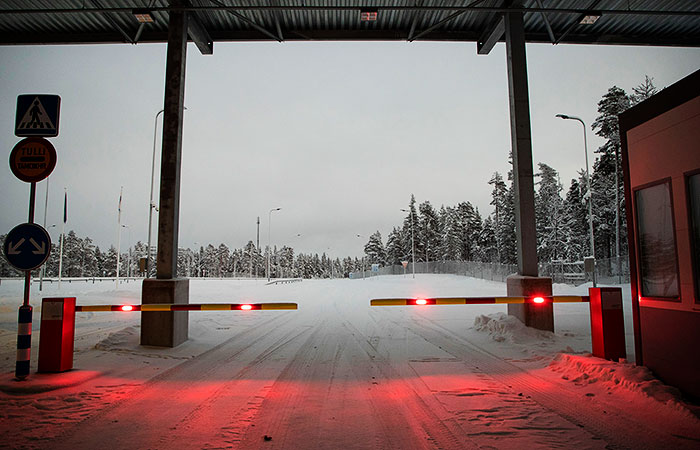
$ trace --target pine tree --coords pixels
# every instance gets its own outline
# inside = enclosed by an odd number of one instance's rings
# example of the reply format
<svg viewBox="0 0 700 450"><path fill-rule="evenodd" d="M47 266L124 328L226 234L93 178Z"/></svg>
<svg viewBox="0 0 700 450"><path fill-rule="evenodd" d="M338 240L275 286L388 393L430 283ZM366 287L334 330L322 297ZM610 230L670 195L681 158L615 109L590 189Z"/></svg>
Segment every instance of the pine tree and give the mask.
<svg viewBox="0 0 700 450"><path fill-rule="evenodd" d="M584 197L585 190L581 187L585 180L585 172L581 171L579 175L579 180L572 179L565 201L564 214L564 225L568 231L565 247L565 258L570 261L582 261L585 256L590 255L588 233L588 211Z"/></svg>
<svg viewBox="0 0 700 450"><path fill-rule="evenodd" d="M658 92L658 90L655 86L653 82L653 78L645 74L645 80L639 85L633 89L633 93L630 97L631 105L633 106L645 100Z"/></svg>
<svg viewBox="0 0 700 450"><path fill-rule="evenodd" d="M435 261L439 259L440 251L440 225L438 215L428 200L419 205L419 218L420 240L424 251L420 254L421 260L428 261Z"/></svg>
<svg viewBox="0 0 700 450"><path fill-rule="evenodd" d="M602 156L594 163L591 178L591 186L594 209L594 224L596 247L596 257L609 257L614 253L615 237L615 212L619 207L620 229L625 212L615 201L616 195L622 205L622 176L620 150L620 141L618 121L618 115L627 109L631 103L630 98L625 91L613 85L598 103L598 116L592 126L597 135L608 140L596 152ZM639 89L639 96L649 94L654 88L651 79L647 79L652 84Z"/></svg>
<svg viewBox="0 0 700 450"><path fill-rule="evenodd" d="M401 263L405 256L403 246L403 238L401 230L398 228L394 227L392 231L388 234L386 249L386 256L387 264L392 265L397 265Z"/></svg>
<svg viewBox="0 0 700 450"><path fill-rule="evenodd" d="M458 214L455 208L448 207L441 209L441 213L443 226L443 230L441 252L441 259L444 261L459 261L461 257L462 237L462 232Z"/></svg>
<svg viewBox="0 0 700 450"><path fill-rule="evenodd" d="M544 163L538 163L539 170L536 176L540 179L537 183L538 189L535 196L535 212L538 256L539 262L548 262L561 259L566 255L564 250L567 231L564 218L564 203L561 197L562 186L559 181L559 175L557 171Z"/></svg>
<svg viewBox="0 0 700 450"><path fill-rule="evenodd" d="M402 244L403 253L402 260L411 260L414 251L415 251L416 261L418 261L418 257L423 251L423 246L420 240L418 224L418 217L415 205L415 197L412 193L409 205L409 212L406 216L403 223L402 234L403 239Z"/></svg>
<svg viewBox="0 0 700 450"><path fill-rule="evenodd" d="M384 266L386 259L386 252L382 242L381 233L377 231L370 236L368 241L364 248L365 254L367 256L366 260L368 264L378 264Z"/></svg>

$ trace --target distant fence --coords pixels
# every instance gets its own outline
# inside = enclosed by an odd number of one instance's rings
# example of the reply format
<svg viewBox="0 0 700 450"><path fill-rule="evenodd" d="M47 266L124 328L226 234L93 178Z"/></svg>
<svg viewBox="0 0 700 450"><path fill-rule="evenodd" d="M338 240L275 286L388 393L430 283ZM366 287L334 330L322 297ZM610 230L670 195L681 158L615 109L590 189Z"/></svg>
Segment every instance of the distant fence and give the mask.
<svg viewBox="0 0 700 450"><path fill-rule="evenodd" d="M479 262L459 261L436 261L432 262L416 262L415 267L415 273L447 274L453 274L504 282L508 276L517 273L517 265ZM539 265L539 275L545 277L551 277L554 283L578 285L591 281L591 274L585 273L583 261L572 262L556 261L549 263L543 263ZM620 256L619 261L615 258L596 260L596 273L598 284L615 284L628 283L630 279L629 272L629 260L627 256ZM350 273L350 278L354 279L367 278L379 275L401 275L414 273L410 261L406 268L401 265L396 265L381 267L375 272L370 271Z"/></svg>
<svg viewBox="0 0 700 450"><path fill-rule="evenodd" d="M512 274L517 273L517 266L505 264L462 261L432 261L430 262L417 262L415 265L415 273L446 274L453 274L504 282L507 277ZM412 263L409 263L405 270L402 265L396 265L381 267L375 273L368 270L364 272L364 276L368 277L380 275L400 275L413 273ZM350 274L350 278L357 279L363 277L363 272L354 272Z"/></svg>

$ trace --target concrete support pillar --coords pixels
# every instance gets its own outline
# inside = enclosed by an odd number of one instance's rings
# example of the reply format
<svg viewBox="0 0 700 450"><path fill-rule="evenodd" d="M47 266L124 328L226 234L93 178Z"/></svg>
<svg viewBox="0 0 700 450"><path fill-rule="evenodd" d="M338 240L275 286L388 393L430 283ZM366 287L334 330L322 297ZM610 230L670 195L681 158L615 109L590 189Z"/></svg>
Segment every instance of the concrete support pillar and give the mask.
<svg viewBox="0 0 700 450"><path fill-rule="evenodd" d="M504 14L509 92L515 201L515 210L518 264L518 275L509 277L507 281L507 296L528 296L537 295L548 296L552 294L552 278L539 278L535 218L534 183L527 69L523 15L519 12ZM538 304L508 304L508 314L516 317L527 326L543 330L554 331L553 308L552 303Z"/></svg>
<svg viewBox="0 0 700 450"><path fill-rule="evenodd" d="M554 332L553 304L550 301L542 304L534 304L530 303L520 304L508 304L508 314L516 317L527 326L542 330L550 331ZM507 278L507 296L527 297L534 296L552 296L552 279L545 277L531 277L519 275L513 275Z"/></svg>
<svg viewBox="0 0 700 450"><path fill-rule="evenodd" d="M515 202L515 210L518 262L518 271L520 275L536 277L538 273L534 199L534 189L529 101L524 29L522 13L505 13L505 28L511 128Z"/></svg>
<svg viewBox="0 0 700 450"><path fill-rule="evenodd" d="M160 195L158 228L157 279L145 279L142 288L142 303L188 303L188 280L177 279L177 262L182 142L187 36L187 12L169 11L169 17L162 146ZM143 312L142 317L141 344L171 347L176 346L187 340L188 312ZM169 3L174 7L186 7L184 0L173 0Z"/></svg>

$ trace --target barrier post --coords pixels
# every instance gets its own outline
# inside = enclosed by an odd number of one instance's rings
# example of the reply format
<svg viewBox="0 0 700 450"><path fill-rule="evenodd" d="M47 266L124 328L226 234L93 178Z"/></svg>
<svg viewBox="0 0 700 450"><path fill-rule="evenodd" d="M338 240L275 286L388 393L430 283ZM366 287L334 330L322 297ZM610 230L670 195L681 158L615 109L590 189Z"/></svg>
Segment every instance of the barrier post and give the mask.
<svg viewBox="0 0 700 450"><path fill-rule="evenodd" d="M38 372L63 372L73 368L73 356L74 346L76 297L69 298L43 298L42 303L40 337L38 365Z"/></svg>
<svg viewBox="0 0 700 450"><path fill-rule="evenodd" d="M18 326L17 351L15 377L18 380L23 380L29 375L30 369L32 322L32 316L33 308L28 304L20 306L18 316Z"/></svg>
<svg viewBox="0 0 700 450"><path fill-rule="evenodd" d="M591 334L593 355L604 359L617 361L621 358L626 358L626 353L623 309L622 304L622 288L589 288L591 323Z"/></svg>

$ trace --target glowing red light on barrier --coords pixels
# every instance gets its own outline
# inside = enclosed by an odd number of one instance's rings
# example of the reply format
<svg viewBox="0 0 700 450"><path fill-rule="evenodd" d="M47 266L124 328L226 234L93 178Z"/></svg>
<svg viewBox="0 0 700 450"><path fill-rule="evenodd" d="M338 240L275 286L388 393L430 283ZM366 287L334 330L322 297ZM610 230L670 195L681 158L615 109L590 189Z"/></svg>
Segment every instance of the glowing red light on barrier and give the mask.
<svg viewBox="0 0 700 450"><path fill-rule="evenodd" d="M545 301L543 297L541 297L537 296L539 297L534 297L533 300L534 303L541 304Z"/></svg>
<svg viewBox="0 0 700 450"><path fill-rule="evenodd" d="M132 305L124 305L120 307L121 311L125 311L126 312L134 310Z"/></svg>
<svg viewBox="0 0 700 450"><path fill-rule="evenodd" d="M428 303L427 300L423 299L417 299L416 302L417 305L426 305Z"/></svg>
<svg viewBox="0 0 700 450"><path fill-rule="evenodd" d="M244 310L250 310L252 309L252 305L246 304L242 305L241 304L241 309Z"/></svg>

